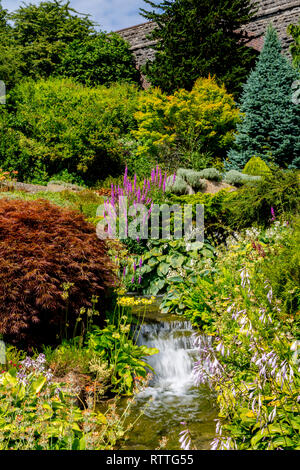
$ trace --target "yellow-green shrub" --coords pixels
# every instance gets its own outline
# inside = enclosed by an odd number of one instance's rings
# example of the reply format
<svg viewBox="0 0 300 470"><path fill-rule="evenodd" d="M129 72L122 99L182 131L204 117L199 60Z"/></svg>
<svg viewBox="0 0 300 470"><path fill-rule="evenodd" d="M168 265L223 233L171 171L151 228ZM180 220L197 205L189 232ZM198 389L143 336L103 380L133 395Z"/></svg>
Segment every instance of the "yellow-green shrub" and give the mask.
<svg viewBox="0 0 300 470"><path fill-rule="evenodd" d="M235 105L233 97L227 93L225 88L217 84L213 78L199 78L190 92L182 89L169 96L165 94L157 87L139 96L139 111L135 114L138 124L138 129L132 132L139 144L136 152L138 156L143 158L151 156L156 160L191 166L196 169L201 169L201 160L206 156L222 158L233 141L233 133L236 124L239 120L239 112ZM203 167L207 167L207 158Z"/></svg>
<svg viewBox="0 0 300 470"><path fill-rule="evenodd" d="M260 157L254 156L247 162L243 170L243 173L246 174L256 176L264 176L268 174L271 174L271 171L267 164Z"/></svg>

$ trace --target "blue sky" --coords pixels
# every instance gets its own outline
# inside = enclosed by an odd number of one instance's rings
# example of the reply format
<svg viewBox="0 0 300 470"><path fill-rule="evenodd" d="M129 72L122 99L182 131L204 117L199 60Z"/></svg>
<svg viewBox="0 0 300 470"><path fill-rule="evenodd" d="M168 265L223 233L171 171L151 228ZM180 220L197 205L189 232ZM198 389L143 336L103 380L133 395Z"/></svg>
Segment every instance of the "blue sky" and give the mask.
<svg viewBox="0 0 300 470"><path fill-rule="evenodd" d="M113 31L145 22L145 19L139 15L139 8L146 5L143 0L71 0L70 5L79 12L91 15L91 19L99 24L102 30ZM23 2L18 0L0 0L3 8L12 11L18 8ZM33 3L38 4L40 0L25 0L25 3Z"/></svg>

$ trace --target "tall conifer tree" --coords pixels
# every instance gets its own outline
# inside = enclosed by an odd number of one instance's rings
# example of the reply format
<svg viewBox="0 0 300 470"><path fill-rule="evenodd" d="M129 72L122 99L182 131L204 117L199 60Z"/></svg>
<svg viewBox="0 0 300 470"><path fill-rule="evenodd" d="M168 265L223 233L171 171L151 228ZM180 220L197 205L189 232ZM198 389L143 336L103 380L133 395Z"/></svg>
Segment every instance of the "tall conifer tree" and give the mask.
<svg viewBox="0 0 300 470"><path fill-rule="evenodd" d="M251 0L165 0L159 3L149 0L144 0L151 8L150 12L141 8L143 16L148 20L156 22L157 26L148 38L157 41L155 46L156 56L153 63L148 62L144 71L152 84L160 87L164 92L171 92L180 88L191 89L196 79L210 75L215 75L219 82L225 83L228 91L237 93L254 63L256 53L246 45L249 40L242 26L248 23L256 10L256 3Z"/></svg>
<svg viewBox="0 0 300 470"><path fill-rule="evenodd" d="M237 128L235 147L229 153L230 168L242 168L253 155L259 156L266 161L272 161L282 167L300 168L300 103L293 99L294 90L293 85L300 77L298 73L287 58L283 56L281 52L282 48L276 31L271 24L266 33L264 46L256 65L244 87L240 108L244 116Z"/></svg>

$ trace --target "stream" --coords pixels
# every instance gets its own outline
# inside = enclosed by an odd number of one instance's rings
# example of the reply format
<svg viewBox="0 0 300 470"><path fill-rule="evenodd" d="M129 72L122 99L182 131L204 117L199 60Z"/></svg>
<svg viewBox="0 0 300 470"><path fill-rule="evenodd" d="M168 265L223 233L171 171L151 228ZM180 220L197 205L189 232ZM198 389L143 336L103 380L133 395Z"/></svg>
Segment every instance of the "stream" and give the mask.
<svg viewBox="0 0 300 470"><path fill-rule="evenodd" d="M132 430L121 450L154 450L159 447L159 443L163 438L168 441L165 447L168 450L180 450L180 445L178 440L180 431L186 428L180 422L186 422L193 438L193 445L199 450L210 448L210 443L215 435L215 424L214 419L218 416L214 398L209 389L203 386L198 388L193 385L192 374L193 365L197 357L197 353L193 346L193 329L189 322L176 319L157 321L157 314L155 323L150 317L142 324L137 340L137 344L159 349L159 353L146 359L148 363L154 370L154 375L146 389L140 392L136 397L130 415L129 421L132 422L144 411ZM126 407L126 398L120 402L120 411Z"/></svg>

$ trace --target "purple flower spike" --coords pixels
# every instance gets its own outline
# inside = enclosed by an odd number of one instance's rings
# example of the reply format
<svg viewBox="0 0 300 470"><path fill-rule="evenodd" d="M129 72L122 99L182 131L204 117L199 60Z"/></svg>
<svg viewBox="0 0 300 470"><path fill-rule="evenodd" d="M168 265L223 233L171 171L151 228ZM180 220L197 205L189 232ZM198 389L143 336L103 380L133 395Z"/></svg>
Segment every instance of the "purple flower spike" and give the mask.
<svg viewBox="0 0 300 470"><path fill-rule="evenodd" d="M151 180L153 184L155 180L155 169L152 169L151 174ZM150 183L149 185L149 190L150 188Z"/></svg>
<svg viewBox="0 0 300 470"><path fill-rule="evenodd" d="M165 173L163 184L163 192L165 192L166 188L167 174Z"/></svg>
<svg viewBox="0 0 300 470"><path fill-rule="evenodd" d="M126 273L126 267L124 267L123 272L123 276L125 279Z"/></svg>
<svg viewBox="0 0 300 470"><path fill-rule="evenodd" d="M131 283L134 283L135 280L134 275L131 280Z"/></svg>
<svg viewBox="0 0 300 470"><path fill-rule="evenodd" d="M138 281L139 284L141 284L141 281L142 279L140 274Z"/></svg>
<svg viewBox="0 0 300 470"><path fill-rule="evenodd" d="M139 264L139 268L143 267L142 266L142 261L143 263L142 258L140 258Z"/></svg>
<svg viewBox="0 0 300 470"><path fill-rule="evenodd" d="M275 212L273 207L271 207L271 211L272 219L270 220L275 221L276 219Z"/></svg>

